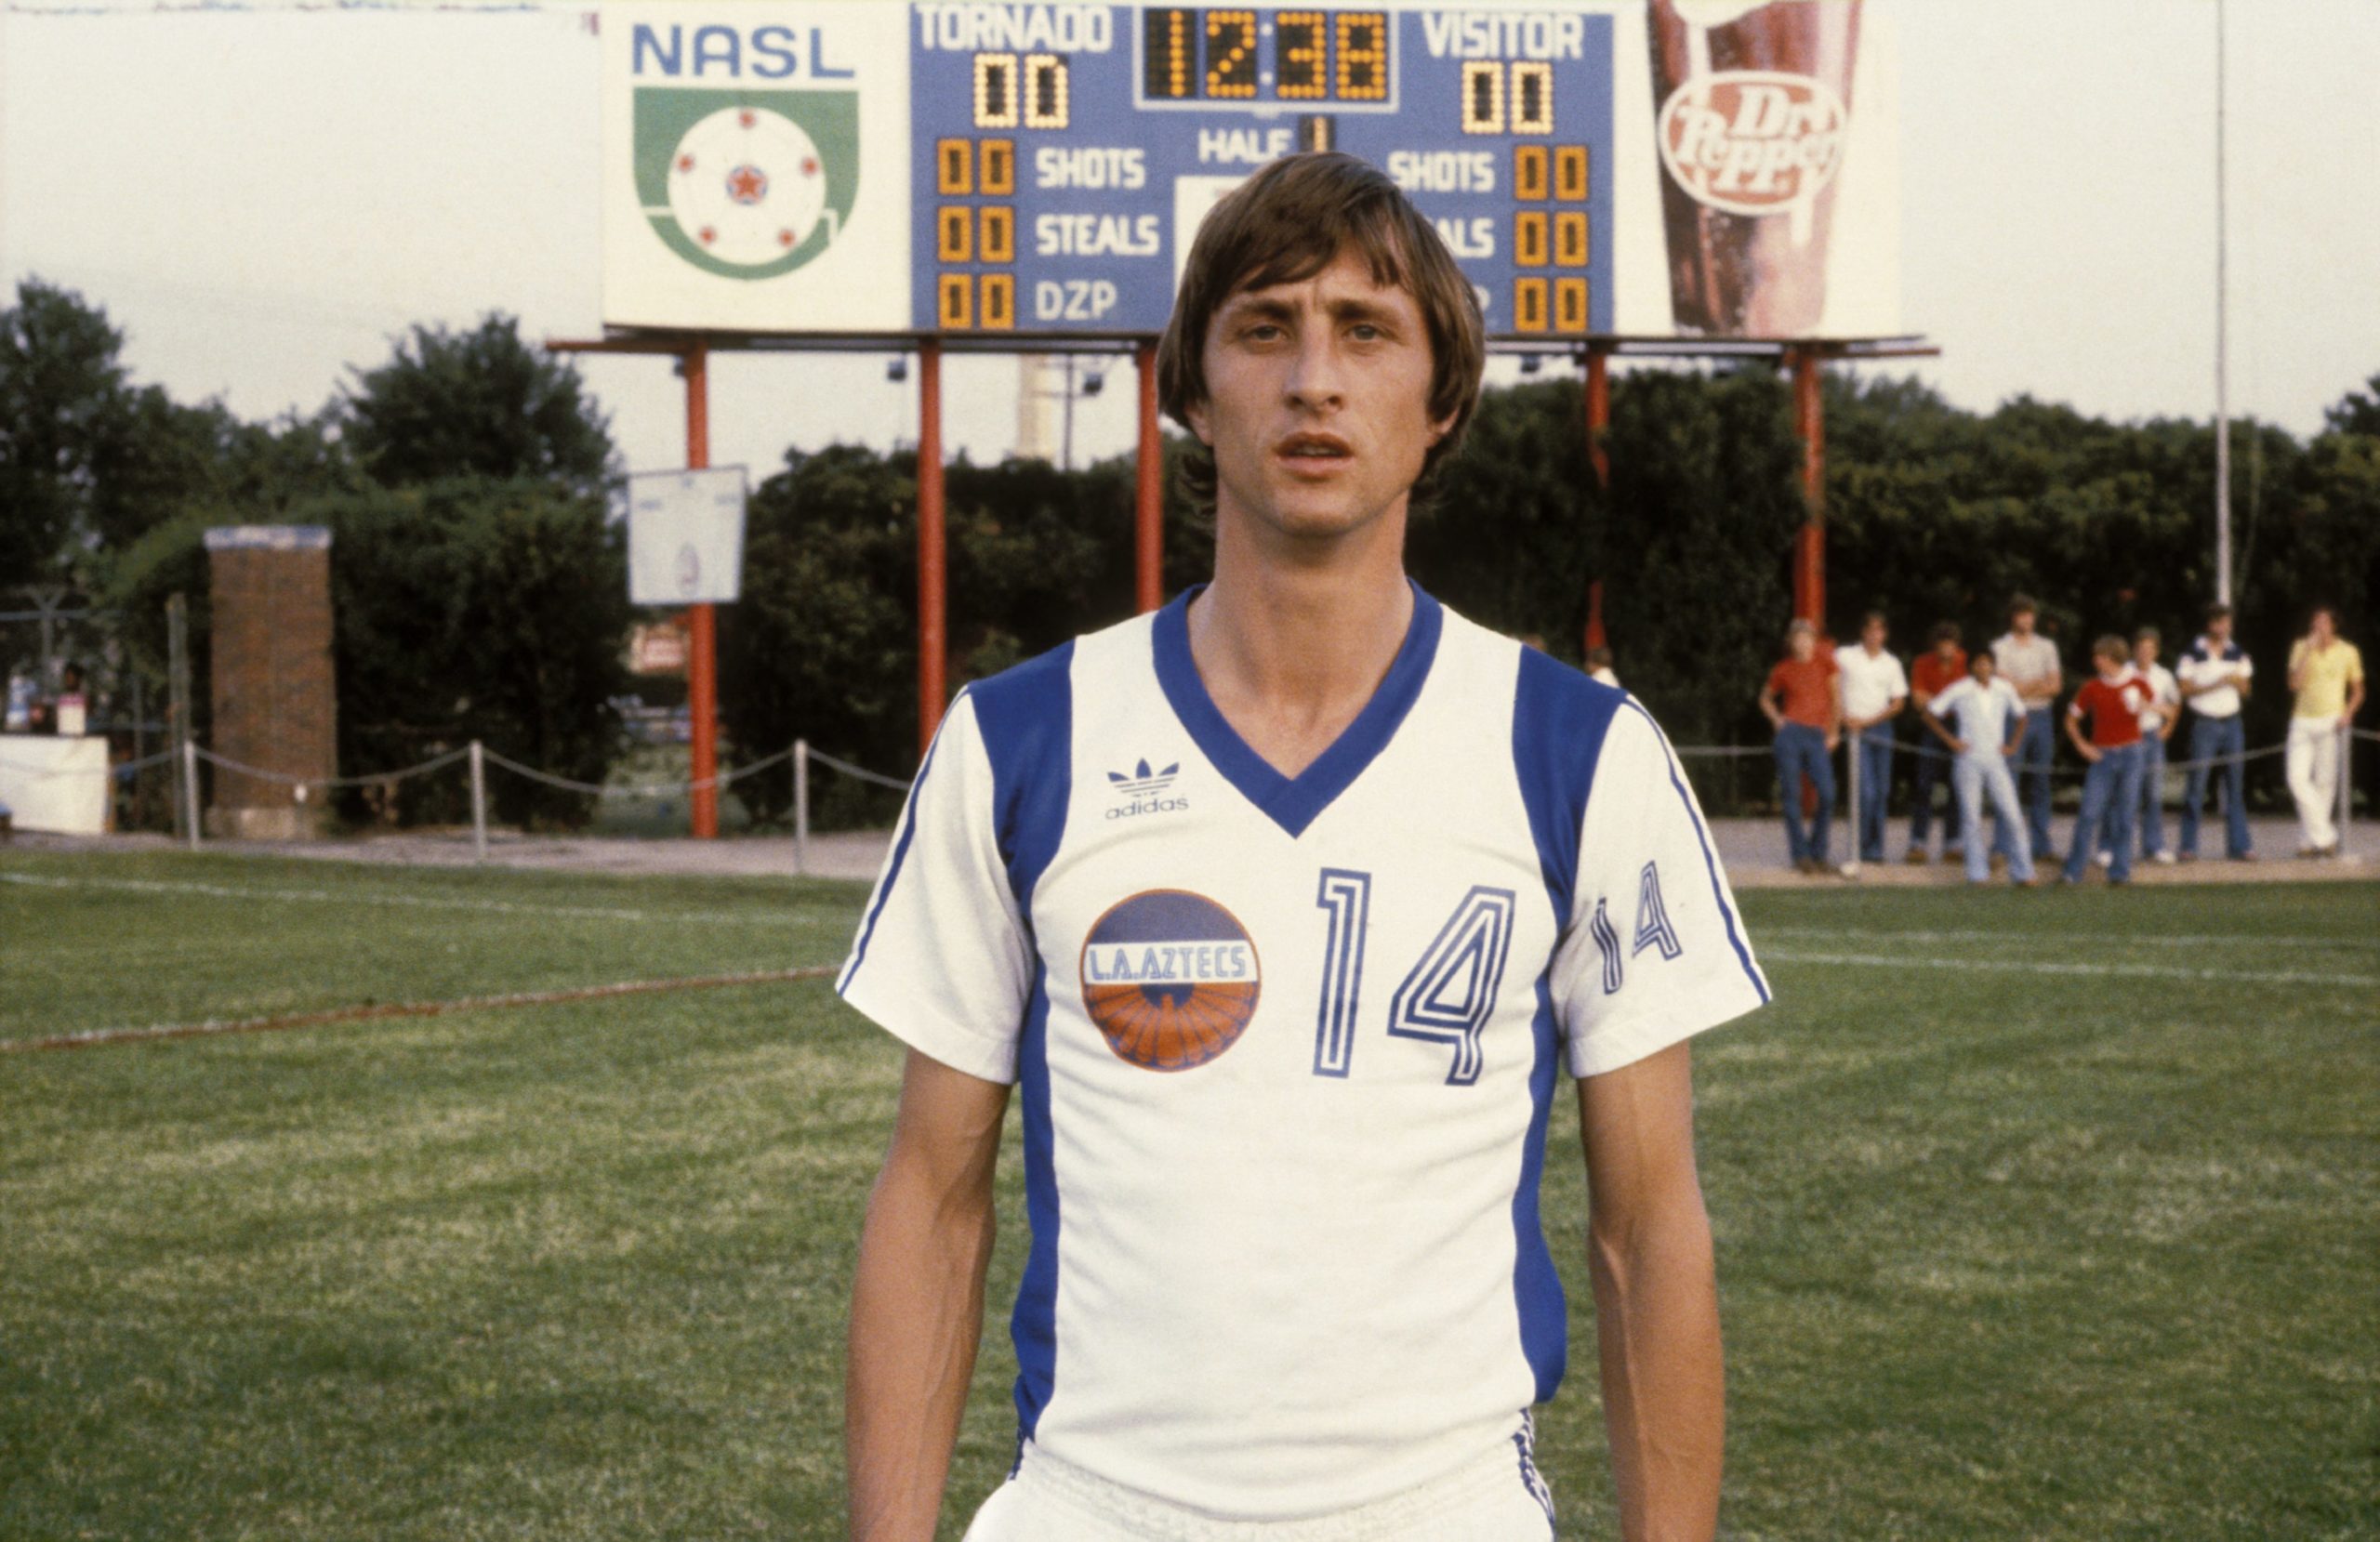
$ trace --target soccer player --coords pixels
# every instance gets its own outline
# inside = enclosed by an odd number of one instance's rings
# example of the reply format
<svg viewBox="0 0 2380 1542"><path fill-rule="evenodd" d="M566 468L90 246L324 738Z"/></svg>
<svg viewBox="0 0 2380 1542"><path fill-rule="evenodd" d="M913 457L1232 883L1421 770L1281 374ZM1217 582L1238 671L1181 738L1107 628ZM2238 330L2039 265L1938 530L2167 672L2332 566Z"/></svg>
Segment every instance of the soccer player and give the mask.
<svg viewBox="0 0 2380 1542"><path fill-rule="evenodd" d="M2009 631L1990 644L1999 676L2016 691L2027 712L2025 735L2014 767L2027 811L2032 858L2037 862L2055 861L2051 832L2051 779L2055 758L2055 705L2062 688L2062 668L2056 642L2037 632L2038 604L2030 596L2013 596L2009 607ZM1995 838L2003 853L2012 848L2004 824Z"/></svg>
<svg viewBox="0 0 2380 1542"><path fill-rule="evenodd" d="M851 1321L846 1431L853 1538L917 1542L932 1536L976 1349L1001 1116L1014 1087L1022 1105L1029 1250L1015 1310L1017 1457L968 1531L972 1542L1243 1537L1257 1521L1376 1542L1542 1542L1553 1503L1532 1457L1532 1407L1554 1395L1566 1358L1562 1290L1537 1209L1545 1127L1561 1074L1578 1078L1607 1431L1629 1535L1712 1536L1724 1415L1712 1240L1694 1165L1687 1038L1768 998L1691 791L1663 734L1632 699L1451 613L1406 578L1401 551L1412 487L1457 447L1478 394L1483 333L1472 291L1428 221L1366 163L1324 152L1273 162L1215 206L1195 242L1157 361L1162 402L1198 439L1184 479L1216 521L1213 582L961 692L927 755L839 988L908 1047L899 1114L861 1241Z"/></svg>
<svg viewBox="0 0 2380 1542"><path fill-rule="evenodd" d="M2008 860L2012 882L2030 888L2036 878L2007 761L2021 745L2025 710L2015 690L1996 677L1994 657L1988 652L1977 654L1970 674L1934 695L1924 720L1953 755L1953 779L1960 827L1976 829L1987 796L2013 842ZM1964 848L1966 880L1977 885L1988 881L1990 863L1983 842L1975 841ZM1946 725L1953 720L1959 725L1955 733Z"/></svg>
<svg viewBox="0 0 2380 1542"><path fill-rule="evenodd" d="M2196 861L2200 821L2210 776L2219 760L2227 822L2227 855L2233 861L2254 861L2251 832L2245 816L2242 707L2253 688L2253 661L2232 639L2234 614L2230 606L2217 603L2208 608L2204 631L2183 654L2177 673L2179 688L2193 715L2179 843L2181 862Z"/></svg>
<svg viewBox="0 0 2380 1542"><path fill-rule="evenodd" d="M1881 611L1871 611L1864 616L1859 642L1840 647L1834 652L1840 678L1844 727L1852 732L1859 777L1858 807L1854 811L1858 850L1862 862L1884 861L1885 818L1891 782L1894 721L1908 701L1909 683L1899 659L1884 648L1888 622Z"/></svg>
<svg viewBox="0 0 2380 1542"><path fill-rule="evenodd" d="M1788 656L1775 665L1757 699L1775 731L1773 743L1791 864L1799 872L1819 876L1829 871L1830 830L1835 788L1831 758L1839 739L1844 693L1835 656L1819 650L1816 626L1805 618L1795 618L1786 631ZM1815 827L1805 834L1801 816L1801 787L1805 778L1816 795Z"/></svg>
<svg viewBox="0 0 2380 1542"><path fill-rule="evenodd" d="M2285 750L2286 779L2299 811L2302 837L2299 857L2334 857L2339 853L2339 834L2334 818L2342 731L2349 728L2365 697L2365 679L2360 650L2337 637L2335 613L2325 605L2311 612L2307 634L2294 644L2288 666L2288 684L2295 694Z"/></svg>
<svg viewBox="0 0 2380 1542"><path fill-rule="evenodd" d="M1913 661L1910 672L1910 701L1918 710L1923 723L1935 697L1968 675L1968 657L1962 644L1962 630L1955 622L1944 621L1933 626L1929 650ZM1923 866L1929 859L1935 786L1952 782L1951 762L1934 753L1921 753L1917 759L1907 863ZM1944 860L1949 861L1963 854L1967 825L1954 789L1951 808L1945 818Z"/></svg>
<svg viewBox="0 0 2380 1542"><path fill-rule="evenodd" d="M2146 679L2132 667L2132 651L2121 636L2100 637L2092 652L2097 674L2077 690L2069 710L2066 730L2076 750L2088 764L2080 813L2063 874L2065 883L2079 884L2089 863L2102 817L2113 821L2115 846L2108 872L2110 884L2122 884L2130 880L2133 850L2133 815L2138 802L2142 732L2140 716L2152 692ZM2086 718L2090 726L2087 739L2082 728Z"/></svg>

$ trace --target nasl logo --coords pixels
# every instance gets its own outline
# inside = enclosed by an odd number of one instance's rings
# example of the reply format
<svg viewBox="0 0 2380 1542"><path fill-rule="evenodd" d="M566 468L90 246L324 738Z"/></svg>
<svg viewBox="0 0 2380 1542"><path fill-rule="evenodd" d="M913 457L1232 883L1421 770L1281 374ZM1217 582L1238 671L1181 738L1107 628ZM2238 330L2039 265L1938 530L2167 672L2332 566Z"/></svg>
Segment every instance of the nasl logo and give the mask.
<svg viewBox="0 0 2380 1542"><path fill-rule="evenodd" d="M826 252L848 219L858 187L858 94L851 91L721 91L696 88L650 87L637 91L634 108L635 167L639 197L651 226L670 249L699 269L726 277L758 281L792 271Z"/></svg>
<svg viewBox="0 0 2380 1542"><path fill-rule="evenodd" d="M1144 1069L1173 1073L1206 1064L1236 1045L1251 1019L1260 995L1261 974L1256 950L1246 929L1225 907L1200 895L1179 890L1156 890L1131 895L1103 913L1085 939L1079 961L1080 988L1087 1013L1118 1057Z"/></svg>

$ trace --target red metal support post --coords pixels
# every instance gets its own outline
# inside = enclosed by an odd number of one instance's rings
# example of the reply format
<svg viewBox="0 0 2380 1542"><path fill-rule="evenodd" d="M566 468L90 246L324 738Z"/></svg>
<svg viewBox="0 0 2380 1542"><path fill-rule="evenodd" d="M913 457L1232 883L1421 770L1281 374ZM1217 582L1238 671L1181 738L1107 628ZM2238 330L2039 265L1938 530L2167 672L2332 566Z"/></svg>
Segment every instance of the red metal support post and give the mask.
<svg viewBox="0 0 2380 1542"><path fill-rule="evenodd" d="M706 601L690 607L689 697L693 790L690 798L692 834L697 838L716 838L718 832L715 608ZM709 464L707 376L707 344L690 342L681 356L681 371L686 382L686 464L690 469L706 469Z"/></svg>
<svg viewBox="0 0 2380 1542"><path fill-rule="evenodd" d="M942 440L939 343L930 338L919 342L919 430L917 455L918 521L919 752L920 762L938 728L945 705L946 650L946 552Z"/></svg>
<svg viewBox="0 0 2380 1542"><path fill-rule="evenodd" d="M1135 349L1139 401L1139 432L1136 458L1135 547L1136 606L1141 613L1155 611L1163 604L1162 551L1162 442L1158 421L1158 398L1155 344L1144 341Z"/></svg>
<svg viewBox="0 0 2380 1542"><path fill-rule="evenodd" d="M1590 347L1585 356L1585 424L1590 465L1598 489L1606 494L1609 488L1609 462L1605 438L1609 423L1608 353L1605 349ZM1589 651L1607 644L1603 617L1604 580L1599 576L1590 581L1584 644Z"/></svg>
<svg viewBox="0 0 2380 1542"><path fill-rule="evenodd" d="M1806 519L1796 537L1794 556L1794 615L1809 621L1824 633L1826 606L1824 545L1824 436L1819 351L1802 347L1788 350L1792 375L1796 432L1804 446L1802 481L1807 506Z"/></svg>

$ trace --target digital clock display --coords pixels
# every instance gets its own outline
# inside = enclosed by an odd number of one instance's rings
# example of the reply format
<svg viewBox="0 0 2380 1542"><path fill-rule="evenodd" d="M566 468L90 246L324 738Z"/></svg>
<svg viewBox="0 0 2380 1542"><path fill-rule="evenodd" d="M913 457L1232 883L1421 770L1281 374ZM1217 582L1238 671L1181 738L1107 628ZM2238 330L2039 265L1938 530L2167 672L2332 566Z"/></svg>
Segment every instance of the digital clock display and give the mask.
<svg viewBox="0 0 2380 1542"><path fill-rule="evenodd" d="M1385 107L1393 102L1393 31L1387 13L1382 11L1159 7L1139 11L1142 104L1304 103Z"/></svg>

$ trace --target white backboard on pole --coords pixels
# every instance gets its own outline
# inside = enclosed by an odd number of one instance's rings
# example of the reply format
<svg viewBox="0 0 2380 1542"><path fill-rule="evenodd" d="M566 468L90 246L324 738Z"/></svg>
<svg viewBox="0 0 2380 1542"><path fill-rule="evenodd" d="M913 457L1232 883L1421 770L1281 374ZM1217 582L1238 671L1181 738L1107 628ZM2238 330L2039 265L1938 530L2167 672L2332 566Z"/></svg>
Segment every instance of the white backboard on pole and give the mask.
<svg viewBox="0 0 2380 1542"><path fill-rule="evenodd" d="M636 474L629 477L629 584L631 603L656 606L734 602L739 599L747 479L745 467L734 467Z"/></svg>

